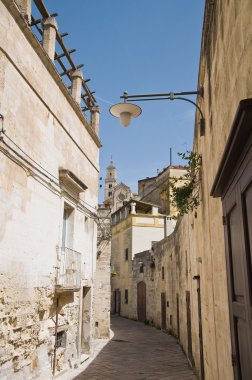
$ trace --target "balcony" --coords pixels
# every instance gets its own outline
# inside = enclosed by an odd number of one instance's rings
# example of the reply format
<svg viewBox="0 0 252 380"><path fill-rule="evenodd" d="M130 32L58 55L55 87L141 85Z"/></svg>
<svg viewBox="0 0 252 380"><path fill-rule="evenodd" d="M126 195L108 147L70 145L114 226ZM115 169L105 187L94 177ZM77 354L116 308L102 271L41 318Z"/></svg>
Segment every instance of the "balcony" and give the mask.
<svg viewBox="0 0 252 380"><path fill-rule="evenodd" d="M81 253L66 247L57 247L57 264L56 289L56 293L69 292L75 292L80 290L81 286Z"/></svg>

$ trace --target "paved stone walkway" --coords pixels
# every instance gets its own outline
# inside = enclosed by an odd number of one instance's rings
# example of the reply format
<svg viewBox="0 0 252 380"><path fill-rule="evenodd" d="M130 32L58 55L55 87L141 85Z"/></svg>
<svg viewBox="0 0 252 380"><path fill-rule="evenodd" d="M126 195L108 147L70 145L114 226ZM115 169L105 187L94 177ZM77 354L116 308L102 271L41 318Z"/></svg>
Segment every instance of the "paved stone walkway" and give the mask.
<svg viewBox="0 0 252 380"><path fill-rule="evenodd" d="M111 321L112 323L111 327L115 334L113 338L90 365L87 369L73 379L76 380L136 380L197 380L188 365L187 360L182 352L176 339L156 329L134 321L119 317L112 317Z"/></svg>

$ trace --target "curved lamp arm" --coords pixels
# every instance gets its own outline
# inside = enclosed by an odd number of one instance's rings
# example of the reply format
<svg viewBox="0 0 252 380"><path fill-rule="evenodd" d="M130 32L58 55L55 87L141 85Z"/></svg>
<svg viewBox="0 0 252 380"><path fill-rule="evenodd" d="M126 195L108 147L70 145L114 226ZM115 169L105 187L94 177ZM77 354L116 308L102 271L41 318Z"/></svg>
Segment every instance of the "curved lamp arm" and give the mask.
<svg viewBox="0 0 252 380"><path fill-rule="evenodd" d="M198 95L202 97L204 96L204 87L199 87L201 88L197 91L181 92L174 93L172 92L168 93L150 94L140 94L130 95L126 92L124 92L122 96L120 98L124 99L125 104L129 100L134 102L143 101L165 100L183 100L192 104L196 107L199 112L201 117L200 122L200 136L204 136L205 132L205 122L202 110L201 109L197 103L181 95Z"/></svg>

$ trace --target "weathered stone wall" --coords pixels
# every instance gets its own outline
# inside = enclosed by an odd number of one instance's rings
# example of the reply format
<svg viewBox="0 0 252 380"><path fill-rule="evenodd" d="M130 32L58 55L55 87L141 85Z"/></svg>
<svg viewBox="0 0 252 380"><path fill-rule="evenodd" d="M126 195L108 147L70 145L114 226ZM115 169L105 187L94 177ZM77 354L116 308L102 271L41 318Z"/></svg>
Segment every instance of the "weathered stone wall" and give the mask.
<svg viewBox="0 0 252 380"><path fill-rule="evenodd" d="M93 321L94 337L100 339L105 339L110 337L110 307L111 299L110 301L111 287L111 223L111 209L108 207L100 206L98 210L99 223L98 224L98 240L97 253L96 270L94 284L94 316Z"/></svg>
<svg viewBox="0 0 252 380"><path fill-rule="evenodd" d="M145 280L147 288L147 319L160 328L161 318L160 293L165 291L167 300L166 319L167 329L179 337L180 343L188 356L188 337L186 292L190 292L190 307L192 346L191 364L195 364L196 371L200 373L200 354L198 300L199 288L201 297L204 368L206 380L233 379L233 370L231 360L231 345L228 303L224 235L221 200L210 197L210 193L239 102L243 99L252 98L252 29L250 17L252 13L252 1L241 1L218 0L214 1L206 1L206 7L202 39L202 44L199 73L199 86L204 86L205 95L203 99L197 99L205 117L205 136L199 136L199 119L197 115L194 139L194 150L202 156L201 185L201 203L196 212L186 215L179 221L173 234L155 245L152 253L136 255L133 265L135 290L131 297L136 297L136 283ZM146 272L141 275L138 270L139 261L145 262ZM155 257L155 269L151 270L149 266L150 255ZM165 266L165 280L161 279L161 266ZM136 317L136 304L133 312Z"/></svg>
<svg viewBox="0 0 252 380"><path fill-rule="evenodd" d="M6 132L1 143L0 178L0 259L1 263L0 278L1 297L0 302L0 379L24 379L33 378L50 379L55 336L56 301L59 297L58 314L58 332L65 331L65 342L57 349L56 360L57 372L78 362L81 352L81 332L86 324L81 320L83 306L82 297L83 286L91 287L96 261L96 226L88 204L94 207L97 203L98 183L98 144L78 106L64 85L53 64L35 37L13 1L3 0L0 4L0 95L1 112L4 116L4 128ZM73 223L71 248L81 253L81 291L57 295L54 291L58 264L57 247L62 245L62 236L63 210L65 202L73 209ZM59 182L59 172L61 168L69 170L87 186L87 191L76 198L71 190L63 190ZM88 331L89 347L92 343L92 322ZM92 319L91 302L87 308Z"/></svg>
<svg viewBox="0 0 252 380"><path fill-rule="evenodd" d="M146 179L146 182L142 180L138 182L138 191L141 196L141 200L145 202L149 202L161 206L160 212L172 216L177 215L177 210L174 206L171 201L172 197L172 191L170 183L170 179L183 177L187 171L185 167L181 166L170 166L165 169L157 176L152 179ZM177 185L184 182L178 180Z"/></svg>
<svg viewBox="0 0 252 380"><path fill-rule="evenodd" d="M111 258L112 268L116 269L116 273L111 279L111 309L112 313L115 312L114 297L114 292L118 289L121 293L121 301L120 314L123 316L129 316L130 304L125 303L124 295L125 293L125 289L127 289L129 293L129 301L131 298L131 281L129 280L129 276L131 272L132 248L132 228L130 227L120 232L115 238L112 230L112 239ZM128 260L125 259L125 253L126 247L128 250Z"/></svg>
<svg viewBox="0 0 252 380"><path fill-rule="evenodd" d="M104 243L102 250L98 248L98 256L97 260L96 269L94 291L94 297L95 295L94 304L94 337L100 339L104 339L109 338L110 334L110 300L111 286L110 282L111 277L110 270L111 248L111 241Z"/></svg>

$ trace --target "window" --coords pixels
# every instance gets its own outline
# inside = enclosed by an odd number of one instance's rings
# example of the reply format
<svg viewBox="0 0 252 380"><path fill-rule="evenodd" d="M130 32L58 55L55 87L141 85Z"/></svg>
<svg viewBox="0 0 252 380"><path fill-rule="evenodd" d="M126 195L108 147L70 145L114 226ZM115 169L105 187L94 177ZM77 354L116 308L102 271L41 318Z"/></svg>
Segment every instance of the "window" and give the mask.
<svg viewBox="0 0 252 380"><path fill-rule="evenodd" d="M112 184L109 184L109 188L112 188Z"/></svg>
<svg viewBox="0 0 252 380"><path fill-rule="evenodd" d="M128 248L126 248L125 251L125 260L128 261Z"/></svg>
<svg viewBox="0 0 252 380"><path fill-rule="evenodd" d="M110 197L112 196L112 192L110 190L108 193L109 198Z"/></svg>
<svg viewBox="0 0 252 380"><path fill-rule="evenodd" d="M162 280L164 280L164 267L162 267Z"/></svg>
<svg viewBox="0 0 252 380"><path fill-rule="evenodd" d="M72 248L73 243L74 223L74 209L66 203L64 203L63 219L62 228L62 248Z"/></svg>
<svg viewBox="0 0 252 380"><path fill-rule="evenodd" d="M140 273L144 273L144 265L141 261L140 266Z"/></svg>
<svg viewBox="0 0 252 380"><path fill-rule="evenodd" d="M125 304L128 304L128 289L125 289Z"/></svg>
<svg viewBox="0 0 252 380"><path fill-rule="evenodd" d="M66 332L64 331L59 331L61 332L57 332L56 339L56 346L57 348L62 347L66 347Z"/></svg>

